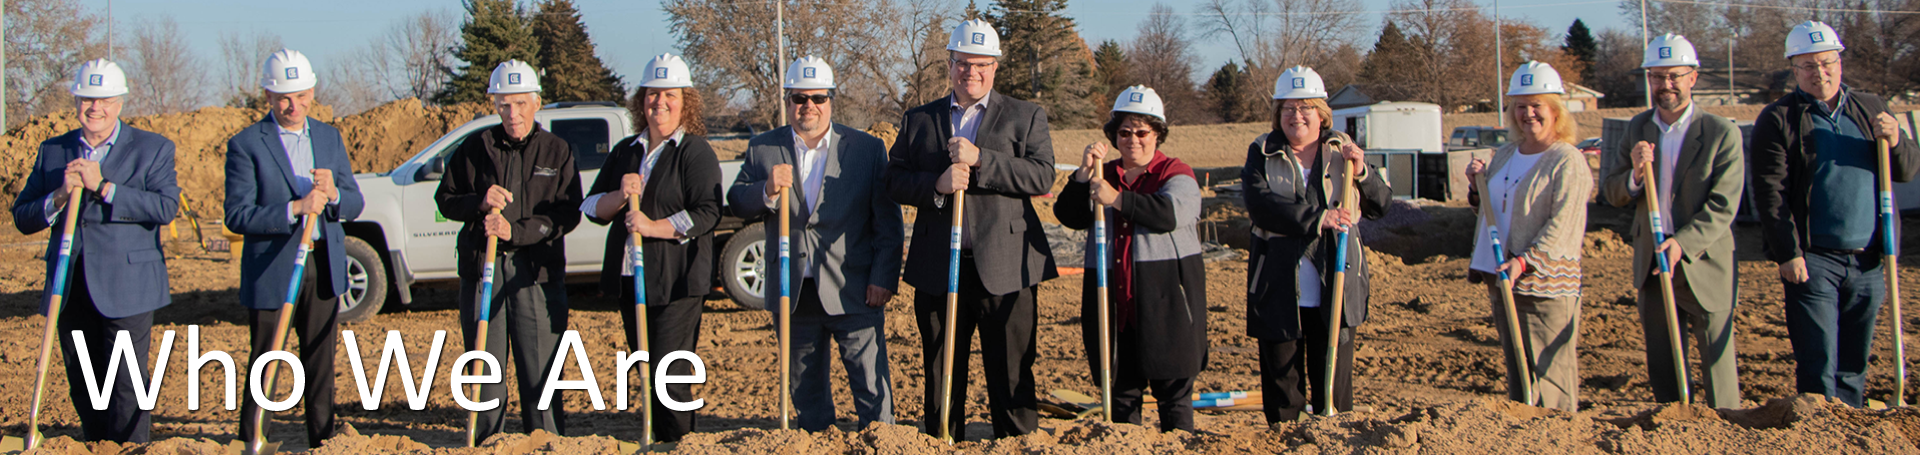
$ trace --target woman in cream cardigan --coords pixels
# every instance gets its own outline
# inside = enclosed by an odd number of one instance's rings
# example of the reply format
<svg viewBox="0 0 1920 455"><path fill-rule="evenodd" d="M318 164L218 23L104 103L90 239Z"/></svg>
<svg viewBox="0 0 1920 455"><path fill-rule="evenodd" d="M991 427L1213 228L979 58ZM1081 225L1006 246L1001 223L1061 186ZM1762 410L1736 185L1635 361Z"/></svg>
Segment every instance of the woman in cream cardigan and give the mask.
<svg viewBox="0 0 1920 455"><path fill-rule="evenodd" d="M1493 300L1493 311L1506 358L1508 397L1523 402L1522 381L1530 381L1540 407L1577 411L1578 372L1576 348L1579 330L1580 256L1586 221L1586 205L1592 194L1592 175L1586 160L1572 144L1577 130L1563 103L1564 88L1558 73L1547 64L1531 61L1514 72L1508 92L1508 120L1518 141L1495 150L1490 164L1476 159L1467 169L1479 218L1469 276L1470 281L1486 282ZM1515 336L1509 332L1497 282L1498 272L1507 272L1511 279L1514 304L1523 333L1517 338L1526 359L1513 359ZM1498 258L1494 254L1489 227L1496 227L1503 250ZM1532 378L1521 379L1518 362L1527 362Z"/></svg>

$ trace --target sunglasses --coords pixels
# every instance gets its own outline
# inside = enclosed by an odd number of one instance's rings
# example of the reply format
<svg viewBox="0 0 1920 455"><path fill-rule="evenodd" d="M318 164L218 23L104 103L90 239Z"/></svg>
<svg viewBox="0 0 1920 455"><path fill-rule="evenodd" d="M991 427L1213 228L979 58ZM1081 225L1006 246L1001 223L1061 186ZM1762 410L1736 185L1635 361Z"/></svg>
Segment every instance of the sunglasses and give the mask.
<svg viewBox="0 0 1920 455"><path fill-rule="evenodd" d="M801 105L806 104L809 100L816 105L824 105L833 98L831 95L819 94L809 95L796 94L788 96L788 101L795 105Z"/></svg>
<svg viewBox="0 0 1920 455"><path fill-rule="evenodd" d="M1130 136L1139 139L1144 139L1155 133L1155 131L1148 129L1138 129L1136 130L1118 130L1116 133L1116 138L1122 138Z"/></svg>

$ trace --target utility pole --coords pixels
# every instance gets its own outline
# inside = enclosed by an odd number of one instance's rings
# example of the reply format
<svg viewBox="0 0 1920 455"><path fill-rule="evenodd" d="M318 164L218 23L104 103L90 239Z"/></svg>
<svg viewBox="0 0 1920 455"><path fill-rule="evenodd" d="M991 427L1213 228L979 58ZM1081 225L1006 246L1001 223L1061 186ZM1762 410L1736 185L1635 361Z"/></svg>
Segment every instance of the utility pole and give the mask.
<svg viewBox="0 0 1920 455"><path fill-rule="evenodd" d="M1503 52L1501 41L1501 27L1502 21L1500 17L1498 0L1493 1L1493 14L1495 21L1494 33L1496 54L1494 75L1496 82L1495 91L1499 124L1501 128L1506 128L1506 114L1504 108L1504 88L1502 82L1502 74L1504 69Z"/></svg>
<svg viewBox="0 0 1920 455"><path fill-rule="evenodd" d="M1648 4L1646 0L1640 0L1641 14L1642 50L1644 51L1649 42L1647 12ZM1644 85L1648 83L1643 78L1643 90L1645 97L1646 105L1651 109L1653 105L1652 100L1652 89L1650 85Z"/></svg>
<svg viewBox="0 0 1920 455"><path fill-rule="evenodd" d="M4 69L6 65L6 59L5 46L0 43L0 134L6 133L6 108L9 103L9 99L6 95L6 78ZM0 37L4 37L5 0L0 0Z"/></svg>
<svg viewBox="0 0 1920 455"><path fill-rule="evenodd" d="M776 67L776 82L784 81L786 63L784 48L784 0L775 0L776 18L776 35L775 39L777 48ZM778 109L781 126L787 125L789 120L783 103L775 103L780 105ZM776 84L779 88L785 84Z"/></svg>
<svg viewBox="0 0 1920 455"><path fill-rule="evenodd" d="M109 54L109 60L113 60L117 61L116 50L114 44L114 22L112 12L112 0L107 0L106 4L107 28L107 46Z"/></svg>

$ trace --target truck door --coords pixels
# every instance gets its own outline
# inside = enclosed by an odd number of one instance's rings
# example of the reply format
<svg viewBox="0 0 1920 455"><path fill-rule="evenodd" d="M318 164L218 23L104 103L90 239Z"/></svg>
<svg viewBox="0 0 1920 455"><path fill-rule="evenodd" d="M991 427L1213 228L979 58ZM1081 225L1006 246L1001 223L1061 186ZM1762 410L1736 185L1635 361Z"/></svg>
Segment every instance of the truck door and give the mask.
<svg viewBox="0 0 1920 455"><path fill-rule="evenodd" d="M450 220L441 215L434 200L434 195L443 176L446 158L468 140L475 140L492 125L476 127L459 140L449 142L446 147L436 152L426 166L422 166L413 183L402 188L403 217L408 237L405 252L409 265L417 279L444 279L457 277L456 237L463 223Z"/></svg>
<svg viewBox="0 0 1920 455"><path fill-rule="evenodd" d="M611 145L620 138L614 137L613 119L599 116L580 118L553 119L550 123L549 130L569 143L575 155L575 162L583 192L590 191L593 182L610 153ZM608 228L585 219L583 213L583 219L575 229L567 235L566 246L567 268L570 273L590 273L599 271L603 256Z"/></svg>

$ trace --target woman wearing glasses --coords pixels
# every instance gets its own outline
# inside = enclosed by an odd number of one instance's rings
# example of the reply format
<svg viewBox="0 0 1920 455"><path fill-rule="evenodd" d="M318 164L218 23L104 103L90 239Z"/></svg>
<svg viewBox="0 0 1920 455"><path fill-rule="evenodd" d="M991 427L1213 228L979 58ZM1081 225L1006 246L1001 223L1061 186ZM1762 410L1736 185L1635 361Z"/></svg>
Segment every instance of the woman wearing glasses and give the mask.
<svg viewBox="0 0 1920 455"><path fill-rule="evenodd" d="M1110 270L1106 284L1111 345L1114 421L1142 424L1143 390L1150 388L1158 401L1160 429L1194 431L1193 406L1194 379L1205 366L1208 346L1205 271L1195 226L1201 214L1201 190L1190 166L1157 150L1169 134L1162 101L1152 89L1138 85L1122 91L1104 128L1112 148L1098 142L1087 146L1077 172L1061 192L1053 212L1066 228L1087 229L1094 223L1090 202L1098 202L1110 226L1108 261L1103 265L1093 253L1094 238L1089 235L1082 315L1083 336L1095 382L1101 381L1098 268Z"/></svg>
<svg viewBox="0 0 1920 455"><path fill-rule="evenodd" d="M1369 274L1358 233L1350 230L1360 217L1377 218L1383 215L1391 194L1386 182L1362 163L1363 152L1348 136L1330 128L1331 110L1325 101L1327 94L1321 77L1310 68L1296 66L1283 72L1275 84L1273 131L1256 138L1249 148L1241 176L1244 197L1251 221L1247 323L1249 335L1258 338L1264 409L1268 423L1296 420L1310 402L1317 410L1352 408L1351 372L1354 328L1364 322L1367 312ZM1345 280L1340 290L1331 289L1336 270L1345 268ZM1346 233L1344 268L1338 263L1340 233ZM1355 194L1346 194L1347 182L1341 179L1350 166ZM1331 308L1336 292L1344 297L1337 315ZM1337 345L1330 328L1338 317ZM1338 351L1329 359L1329 345L1336 345ZM1306 401L1310 382L1312 401Z"/></svg>
<svg viewBox="0 0 1920 455"><path fill-rule="evenodd" d="M1506 356L1508 398L1526 402L1525 390L1533 389L1537 406L1575 411L1577 406L1577 354L1581 249L1586 225L1586 208L1593 189L1591 169L1581 152L1572 145L1578 131L1564 104L1562 82L1557 72L1546 63L1530 62L1515 71L1508 90L1507 115L1516 141L1494 151L1490 164L1476 159L1465 171L1472 182L1470 199L1480 213L1468 280L1487 283L1493 302L1493 314ZM1501 272L1509 276L1515 314L1524 331L1517 338L1510 327L1497 277ZM1493 241L1495 227L1503 251L1495 252ZM1514 343L1519 343L1525 358L1514 358ZM1520 363L1526 363L1530 378L1522 378Z"/></svg>

